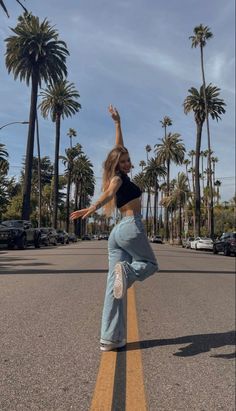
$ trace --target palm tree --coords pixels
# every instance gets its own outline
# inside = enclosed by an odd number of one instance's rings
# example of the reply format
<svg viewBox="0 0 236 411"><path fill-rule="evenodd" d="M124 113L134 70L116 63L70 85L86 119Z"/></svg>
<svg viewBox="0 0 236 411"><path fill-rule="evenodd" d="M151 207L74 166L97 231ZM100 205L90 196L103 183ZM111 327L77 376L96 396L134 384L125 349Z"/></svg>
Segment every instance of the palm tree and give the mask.
<svg viewBox="0 0 236 411"><path fill-rule="evenodd" d="M208 157L208 150L203 150L205 151L200 151L201 163L201 171L202 185L202 189L204 192L204 187L205 189L204 184L204 158Z"/></svg>
<svg viewBox="0 0 236 411"><path fill-rule="evenodd" d="M201 215L200 208L200 192L199 169L199 165L201 148L201 144L202 130L204 122L206 118L205 105L203 93L203 86L201 86L200 91L193 87L188 90L189 94L185 99L183 105L185 114L187 114L192 111L193 111L197 129L195 156L195 205L196 227L196 235L200 236ZM223 100L218 98L220 89L210 84L206 87L206 94L208 110L208 113L214 121L214 119L218 120L221 119L220 114L225 113L225 109L224 108L225 104Z"/></svg>
<svg viewBox="0 0 236 411"><path fill-rule="evenodd" d="M146 165L146 162L143 160L141 160L139 164L140 168L141 167L143 173L143 169Z"/></svg>
<svg viewBox="0 0 236 411"><path fill-rule="evenodd" d="M165 180L160 186L160 190L161 198L159 204L160 202L160 210L159 223L159 227L162 228L163 228L163 202L165 195L166 197L167 185Z"/></svg>
<svg viewBox="0 0 236 411"><path fill-rule="evenodd" d="M184 159L185 149L184 144L182 144L182 139L180 138L180 134L176 133L172 134L170 132L167 136L161 139L161 143L155 145L155 151L158 163L165 165L167 170L167 188L166 193L169 197L170 187L170 165L172 161L177 165L182 164ZM166 207L165 224L165 239L168 240L169 238L168 215L168 207Z"/></svg>
<svg viewBox="0 0 236 411"><path fill-rule="evenodd" d="M145 147L147 158L147 163L149 160L149 155L148 157L149 151L150 153L152 149L150 145L146 145Z"/></svg>
<svg viewBox="0 0 236 411"><path fill-rule="evenodd" d="M147 198L146 215L146 223L147 231L148 233L149 226L148 221L149 217L149 207L150 209L150 215L151 213L151 200L150 185L148 181L146 182L147 194ZM146 145L145 147L147 158L147 165L149 161L149 153L150 153L152 149L150 145Z"/></svg>
<svg viewBox="0 0 236 411"><path fill-rule="evenodd" d="M34 141L36 114L38 90L41 86L42 80L46 82L50 79L57 80L61 79L67 74L66 63L66 57L69 53L64 42L58 40L58 32L53 28L45 18L41 23L39 18L25 13L24 15L19 17L17 26L12 30L14 34L6 39L6 65L9 73L12 72L15 79L19 77L20 81L24 80L27 85L31 84L31 99L29 121L27 149L26 153L25 176L23 192L22 219L29 219L30 213L30 201L32 168L32 163L34 147Z"/></svg>
<svg viewBox="0 0 236 411"><path fill-rule="evenodd" d="M2 1L4 0L0 0L0 5L5 12L8 17L10 17L7 9L4 2ZM16 0L17 3L20 4L20 5L24 10L27 14L28 12L27 10L19 0Z"/></svg>
<svg viewBox="0 0 236 411"><path fill-rule="evenodd" d="M205 79L204 66L203 49L206 45L208 40L212 38L213 36L208 26L204 26L201 24L195 27L193 31L194 31L194 35L189 37L192 41L192 48L200 47L201 69L202 74L203 90L203 94L205 106L205 111L207 131L208 149L208 156L209 178L209 183L210 205L210 235L213 239L214 233L214 220L213 197L212 177L211 168L211 148L210 131L208 113L209 115L206 93L206 83Z"/></svg>
<svg viewBox="0 0 236 411"><path fill-rule="evenodd" d="M164 178L166 175L166 167L162 165L158 162L156 158L151 158L148 163L144 170L145 174L145 177L151 186L154 190L154 219L153 234L156 235L157 231L158 212L157 208L158 204L158 195L159 185L158 178L160 177Z"/></svg>
<svg viewBox="0 0 236 411"><path fill-rule="evenodd" d="M5 149L5 145L0 143L0 174L2 175L6 175L9 169L9 162L5 159L9 156L7 151Z"/></svg>
<svg viewBox="0 0 236 411"><path fill-rule="evenodd" d="M188 166L190 165L191 161L188 159L184 159L183 164L185 165L186 169L186 176L188 184L189 190L191 193L191 188L189 178L188 171L189 173Z"/></svg>
<svg viewBox="0 0 236 411"><path fill-rule="evenodd" d="M70 83L66 80L62 80L55 82L48 85L47 89L41 92L42 100L40 104L41 112L44 118L47 118L50 113L52 121L55 122L56 128L55 150L54 165L54 179L53 202L53 224L54 228L57 228L58 195L58 178L60 139L60 133L61 119L71 116L77 113L81 107L77 100L80 96L78 92L75 88L73 83Z"/></svg>
<svg viewBox="0 0 236 411"><path fill-rule="evenodd" d="M180 243L181 242L182 234L182 210L184 206L186 211L187 201L187 200L189 193L189 191L187 182L187 178L185 174L179 171L176 182L174 189L172 193L172 199L176 201L179 211L178 237Z"/></svg>
<svg viewBox="0 0 236 411"><path fill-rule="evenodd" d="M82 154L75 159L74 164L72 175L72 181L75 185L74 196L74 209L82 208L86 206L88 201L88 196L92 196L94 193L95 181L93 169L93 165L86 155ZM81 219L77 220L79 221L75 220L74 225L74 230L77 235L81 236L82 228Z"/></svg>
<svg viewBox="0 0 236 411"><path fill-rule="evenodd" d="M60 159L62 159L64 165L68 167L66 168L67 180L67 185L66 204L66 231L69 232L69 225L70 205L70 199L71 179L72 175L75 161L82 153L82 146L78 143L77 145L71 148L66 149L65 152L66 156L59 156Z"/></svg>
<svg viewBox="0 0 236 411"><path fill-rule="evenodd" d="M221 185L221 181L220 180L216 180L214 184L217 188L217 195L216 193L217 201L217 207L219 204L219 197L220 199L219 189Z"/></svg>
<svg viewBox="0 0 236 411"><path fill-rule="evenodd" d="M164 136L166 138L167 131L167 127L171 126L172 124L172 119L171 121L170 117L166 116L164 116L163 120L160 120L160 121L162 125L162 129L163 127L165 131Z"/></svg>
<svg viewBox="0 0 236 411"><path fill-rule="evenodd" d="M213 183L215 186L215 164L219 161L218 157L211 157L211 161L213 166Z"/></svg>
<svg viewBox="0 0 236 411"><path fill-rule="evenodd" d="M70 140L70 148L72 148L72 137L76 137L77 135L77 133L75 129L71 128L69 128L69 130L67 134L69 136Z"/></svg>

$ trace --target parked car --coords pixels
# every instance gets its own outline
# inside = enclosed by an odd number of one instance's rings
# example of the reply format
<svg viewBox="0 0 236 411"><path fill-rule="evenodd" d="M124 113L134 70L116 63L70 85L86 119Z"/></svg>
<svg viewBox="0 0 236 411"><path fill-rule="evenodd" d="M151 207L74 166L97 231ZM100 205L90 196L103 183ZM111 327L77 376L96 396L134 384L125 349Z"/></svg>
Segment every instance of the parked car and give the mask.
<svg viewBox="0 0 236 411"><path fill-rule="evenodd" d="M105 233L101 233L103 234L98 235L98 240L108 240L109 236L109 235Z"/></svg>
<svg viewBox="0 0 236 411"><path fill-rule="evenodd" d="M69 241L72 242L77 242L77 240L78 240L76 235L73 233L69 233Z"/></svg>
<svg viewBox="0 0 236 411"><path fill-rule="evenodd" d="M194 237L188 237L187 239L183 239L182 242L182 247L185 248L191 248L191 242L194 241Z"/></svg>
<svg viewBox="0 0 236 411"><path fill-rule="evenodd" d="M192 241L190 242L191 246L191 249L200 250L212 250L213 248L213 242L211 238L203 237L197 237Z"/></svg>
<svg viewBox="0 0 236 411"><path fill-rule="evenodd" d="M68 233L64 230L60 229L55 230L57 231L57 242L61 243L62 244L69 244L69 237Z"/></svg>
<svg viewBox="0 0 236 411"><path fill-rule="evenodd" d="M152 243L156 243L163 244L162 237L158 235L154 236L152 236L150 240Z"/></svg>
<svg viewBox="0 0 236 411"><path fill-rule="evenodd" d="M41 242L40 240L41 245L48 246L49 246L50 242L50 235L48 229L43 227L41 227L39 228L41 235Z"/></svg>
<svg viewBox="0 0 236 411"><path fill-rule="evenodd" d="M41 244L47 246L52 245L56 246L57 244L57 234L55 229L46 227L40 227L41 237Z"/></svg>
<svg viewBox="0 0 236 411"><path fill-rule="evenodd" d="M48 229L50 233L50 244L53 244L55 247L58 243L57 239L58 237L58 236L57 232L55 228L49 227Z"/></svg>
<svg viewBox="0 0 236 411"><path fill-rule="evenodd" d="M28 245L32 245L36 248L40 248L40 242L41 234L39 229L33 227L30 221L24 220L6 220L1 222L0 227L0 244L5 245L10 248L16 247L19 249L25 249Z"/></svg>
<svg viewBox="0 0 236 411"><path fill-rule="evenodd" d="M87 235L83 235L81 239L84 241L90 241L91 239L91 237L90 236L86 234Z"/></svg>
<svg viewBox="0 0 236 411"><path fill-rule="evenodd" d="M219 239L214 241L213 248L213 253L216 254L220 252L224 252L222 253L226 256L233 254L236 256L236 232L231 232L227 233L224 233Z"/></svg>

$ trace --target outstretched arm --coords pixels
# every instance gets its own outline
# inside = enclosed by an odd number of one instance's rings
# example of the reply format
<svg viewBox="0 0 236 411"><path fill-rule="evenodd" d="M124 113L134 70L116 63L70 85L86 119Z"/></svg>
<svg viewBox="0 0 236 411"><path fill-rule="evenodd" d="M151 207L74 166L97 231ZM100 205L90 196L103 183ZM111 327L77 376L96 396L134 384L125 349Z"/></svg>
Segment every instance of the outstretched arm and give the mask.
<svg viewBox="0 0 236 411"><path fill-rule="evenodd" d="M116 133L115 138L115 145L123 146L124 148L123 138L122 134L121 125L120 116L116 108L114 107L110 104L109 109L108 107L109 113L110 113L113 120L114 120Z"/></svg>
<svg viewBox="0 0 236 411"><path fill-rule="evenodd" d="M114 177L113 177L108 188L99 198L96 203L87 208L75 211L71 213L70 218L72 220L78 219L78 218L82 217L82 219L86 218L93 214L97 210L110 201L115 195L122 183L120 177L116 176Z"/></svg>

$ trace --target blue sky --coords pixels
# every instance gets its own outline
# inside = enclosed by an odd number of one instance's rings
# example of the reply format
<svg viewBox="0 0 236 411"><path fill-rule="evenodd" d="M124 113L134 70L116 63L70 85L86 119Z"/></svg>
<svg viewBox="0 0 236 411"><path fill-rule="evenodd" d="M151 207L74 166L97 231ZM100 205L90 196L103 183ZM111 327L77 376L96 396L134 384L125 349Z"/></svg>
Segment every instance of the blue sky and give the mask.
<svg viewBox="0 0 236 411"><path fill-rule="evenodd" d="M222 181L222 200L227 200L234 195L235 147L235 89L234 78L235 68L234 41L235 13L233 0L227 0L223 6L222 1L171 0L119 0L115 2L103 0L64 1L60 0L40 1L26 0L27 8L42 19L46 17L58 29L61 39L66 42L70 53L68 60L68 81L74 82L80 94L81 111L74 117L63 121L61 129L61 155L69 144L67 133L69 127L76 128L78 135L74 142L79 142L94 165L94 169L97 180L96 198L101 187L102 163L114 143L114 133L112 121L107 113L107 107L111 102L120 110L125 144L130 151L135 173L140 171L139 161L146 158L145 145L150 144L152 148L163 136L160 120L167 114L172 120L173 124L169 131L180 133L187 150L195 149L196 128L192 114L186 116L183 111L183 102L188 93L188 89L193 86L199 88L201 84L200 57L200 49L192 49L189 37L193 32L193 28L201 23L210 27L214 35L204 50L206 79L207 83L212 83L221 89L221 96L227 104L226 113L219 122L210 121L212 144L212 148L219 161L216 166L216 177ZM12 75L8 75L5 66L5 58L0 59L1 98L0 105L0 126L12 121L28 120L30 91L25 84L14 80ZM10 155L10 175L19 175L26 145L27 125L16 124L0 130L0 141L5 144ZM21 9L14 0L7 0L10 16L9 20L1 11L0 16L0 52L3 57L6 50L4 40L10 33L9 27L14 27ZM40 119L40 134L42 155L48 155L53 161L54 153L54 124L49 120ZM204 127L202 149L207 149L206 131ZM181 167L172 166L172 177L176 176Z"/></svg>

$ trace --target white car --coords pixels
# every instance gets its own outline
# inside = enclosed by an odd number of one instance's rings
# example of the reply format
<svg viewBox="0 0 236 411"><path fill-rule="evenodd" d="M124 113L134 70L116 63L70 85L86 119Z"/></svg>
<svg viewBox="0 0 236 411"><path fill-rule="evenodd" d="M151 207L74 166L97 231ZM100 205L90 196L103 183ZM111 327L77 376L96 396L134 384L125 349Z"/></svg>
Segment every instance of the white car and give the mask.
<svg viewBox="0 0 236 411"><path fill-rule="evenodd" d="M211 238L203 237L197 237L193 240L195 241L191 241L191 249L200 250L213 250L213 242Z"/></svg>

